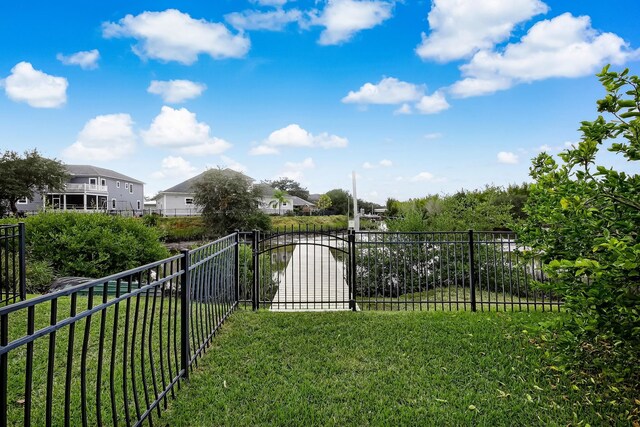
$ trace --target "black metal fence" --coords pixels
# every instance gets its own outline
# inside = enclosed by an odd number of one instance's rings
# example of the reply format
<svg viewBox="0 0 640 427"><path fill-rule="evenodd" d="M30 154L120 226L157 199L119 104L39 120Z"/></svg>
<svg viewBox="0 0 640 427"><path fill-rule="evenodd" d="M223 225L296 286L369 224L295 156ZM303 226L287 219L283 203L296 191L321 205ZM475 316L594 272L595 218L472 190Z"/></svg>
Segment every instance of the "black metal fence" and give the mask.
<svg viewBox="0 0 640 427"><path fill-rule="evenodd" d="M516 236L510 232L360 232L308 228L270 232L243 233L240 248L240 303L247 307L277 310L321 310L344 309L367 310L469 310L473 311L514 310L558 310L563 302L534 284L546 281L540 258L518 243Z"/></svg>
<svg viewBox="0 0 640 427"><path fill-rule="evenodd" d="M25 252L25 230L24 223L20 223L13 225L0 225L0 305L11 303L19 299L24 300L26 297L26 275Z"/></svg>
<svg viewBox="0 0 640 427"><path fill-rule="evenodd" d="M167 399L180 389L182 379L187 377L192 366L205 351L214 334L237 305L238 251L238 234L236 233L199 248L131 270L0 308L0 427L11 424L36 425L127 425L152 424L167 405Z"/></svg>

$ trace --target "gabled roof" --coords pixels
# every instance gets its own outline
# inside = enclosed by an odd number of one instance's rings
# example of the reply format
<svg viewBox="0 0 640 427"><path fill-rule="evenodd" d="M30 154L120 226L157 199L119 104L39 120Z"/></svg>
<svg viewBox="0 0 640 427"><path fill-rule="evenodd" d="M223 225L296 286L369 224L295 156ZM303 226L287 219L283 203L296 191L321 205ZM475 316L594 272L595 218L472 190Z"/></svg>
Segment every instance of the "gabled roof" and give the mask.
<svg viewBox="0 0 640 427"><path fill-rule="evenodd" d="M260 195L263 197L270 198L268 197L273 197L274 193L275 193L276 189L264 183L258 183L260 184L255 184L254 187L260 191ZM286 196L290 197L289 195Z"/></svg>
<svg viewBox="0 0 640 427"><path fill-rule="evenodd" d="M66 168L70 175L74 176L83 177L97 177L97 176L136 183L141 184L145 183L133 178L109 169L94 166L90 165L65 165Z"/></svg>
<svg viewBox="0 0 640 427"><path fill-rule="evenodd" d="M197 181L199 181L208 170L198 175L165 190L159 192L158 194L167 193L188 193L186 194L194 193L193 186ZM227 168L222 170L223 173L250 181L254 181L254 179L231 169Z"/></svg>
<svg viewBox="0 0 640 427"><path fill-rule="evenodd" d="M292 198L292 202L294 206L315 206L315 204L296 196L289 196Z"/></svg>
<svg viewBox="0 0 640 427"><path fill-rule="evenodd" d="M259 189L262 197L267 198L272 198L276 190L272 187L267 184L261 183L254 186L254 187ZM295 195L286 194L286 198L291 199L293 206L315 206L314 204Z"/></svg>

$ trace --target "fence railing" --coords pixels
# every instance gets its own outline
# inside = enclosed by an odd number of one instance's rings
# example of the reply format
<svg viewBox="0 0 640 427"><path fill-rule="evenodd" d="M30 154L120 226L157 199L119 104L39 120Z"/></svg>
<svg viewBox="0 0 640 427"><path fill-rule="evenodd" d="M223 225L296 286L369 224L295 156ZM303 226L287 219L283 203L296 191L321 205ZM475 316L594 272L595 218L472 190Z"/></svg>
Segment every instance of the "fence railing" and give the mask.
<svg viewBox="0 0 640 427"><path fill-rule="evenodd" d="M237 305L237 268L238 234L236 233L191 251L185 251L172 257L121 273L0 308L0 427L16 424L31 425L150 425L167 405L167 399L180 389L182 379L188 377L191 367L205 351L214 334Z"/></svg>
<svg viewBox="0 0 640 427"><path fill-rule="evenodd" d="M469 310L473 311L512 310L558 310L562 302L555 296L540 290L533 282L545 282L541 259L519 244L515 234L510 232L469 232L427 232L423 233L365 232L356 233L353 258L355 273L353 284L354 297L360 309L399 310Z"/></svg>
<svg viewBox="0 0 640 427"><path fill-rule="evenodd" d="M542 290L534 284L546 281L540 258L518 243L516 235L510 232L355 232L303 228L265 233L241 233L240 257L239 300L245 307L273 309L278 306L306 307L320 309L337 306L347 299L350 307L359 310L469 310L473 311L514 310L558 310L562 303L556 296ZM323 270L331 274L317 274Z"/></svg>
<svg viewBox="0 0 640 427"><path fill-rule="evenodd" d="M25 232L24 223L20 223L13 225L0 225L0 305L14 302L19 299L24 300L26 296Z"/></svg>

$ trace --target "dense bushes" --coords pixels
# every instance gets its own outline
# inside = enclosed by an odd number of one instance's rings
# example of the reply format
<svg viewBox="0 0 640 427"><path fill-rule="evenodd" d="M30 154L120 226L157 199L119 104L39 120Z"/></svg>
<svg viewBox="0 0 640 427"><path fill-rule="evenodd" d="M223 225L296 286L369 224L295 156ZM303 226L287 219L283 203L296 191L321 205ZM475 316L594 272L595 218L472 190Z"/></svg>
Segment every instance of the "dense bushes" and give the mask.
<svg viewBox="0 0 640 427"><path fill-rule="evenodd" d="M478 231L505 230L510 228L521 216L520 211L523 198L526 199L527 185L517 186L513 185L506 188L488 186L482 190L469 191L461 190L454 194L442 196L434 195L402 202L392 199L387 200L388 215L392 217L386 221L390 231L410 232L415 231L465 231L471 229Z"/></svg>
<svg viewBox="0 0 640 427"><path fill-rule="evenodd" d="M162 217L151 215L143 217L144 223L151 227L157 227L163 241L168 242L193 241L206 239L210 235L202 217L197 216L191 217Z"/></svg>
<svg viewBox="0 0 640 427"><path fill-rule="evenodd" d="M519 233L522 240L539 253L547 264L551 289L565 298L565 307L569 315L556 324L550 325L549 345L561 351L559 363L583 378L628 382L636 391L640 376L640 248L640 174L630 174L596 165L600 148L606 148L631 164L640 162L640 78L627 76L627 71L619 74L604 69L599 77L607 92L606 97L598 102L598 111L610 115L607 120L602 115L592 122L581 122L582 140L573 147L560 154L561 162L544 153L535 158L530 173L535 180L526 209L529 217Z"/></svg>
<svg viewBox="0 0 640 427"><path fill-rule="evenodd" d="M76 276L99 277L136 267L168 256L168 250L159 242L159 234L155 229L147 227L138 219L98 214L86 214L70 213L43 213L26 218L27 265L31 265L32 273L27 279L32 281L34 289L41 290L44 286L41 278L47 276L47 265L59 276ZM39 261L46 264L33 264ZM6 222L15 222L15 220L6 220Z"/></svg>

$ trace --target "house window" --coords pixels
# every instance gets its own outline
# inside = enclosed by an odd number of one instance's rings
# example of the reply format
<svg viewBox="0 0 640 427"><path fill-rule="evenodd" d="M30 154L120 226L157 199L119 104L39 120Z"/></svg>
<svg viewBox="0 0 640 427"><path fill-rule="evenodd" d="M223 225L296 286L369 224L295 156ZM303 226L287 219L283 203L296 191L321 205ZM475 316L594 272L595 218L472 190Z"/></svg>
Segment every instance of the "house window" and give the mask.
<svg viewBox="0 0 640 427"><path fill-rule="evenodd" d="M288 203L284 202L283 201L282 206L287 206L287 204Z"/></svg>
<svg viewBox="0 0 640 427"><path fill-rule="evenodd" d="M193 203L194 199L192 198L185 198L185 205L193 205Z"/></svg>
<svg viewBox="0 0 640 427"><path fill-rule="evenodd" d="M141 208L141 204L140 200L137 200L137 210L140 210Z"/></svg>
<svg viewBox="0 0 640 427"><path fill-rule="evenodd" d="M116 187L119 188L120 188L120 181L116 181Z"/></svg>
<svg viewBox="0 0 640 427"><path fill-rule="evenodd" d="M133 194L133 184L129 184L129 193L132 194Z"/></svg>
<svg viewBox="0 0 640 427"><path fill-rule="evenodd" d="M106 181L105 179L101 179L101 186L106 186L107 184L106 185Z"/></svg>
<svg viewBox="0 0 640 427"><path fill-rule="evenodd" d="M112 204L111 202L112 208L112 209L116 209L116 199L114 199L116 198L112 199Z"/></svg>
<svg viewBox="0 0 640 427"><path fill-rule="evenodd" d="M125 183L125 189L128 189L129 188L129 184L127 183Z"/></svg>
<svg viewBox="0 0 640 427"><path fill-rule="evenodd" d="M89 178L89 184L92 185L96 185L97 183L97 178Z"/></svg>
<svg viewBox="0 0 640 427"><path fill-rule="evenodd" d="M22 198L17 200L16 203L17 204L28 204L29 202L28 198L24 197Z"/></svg>

